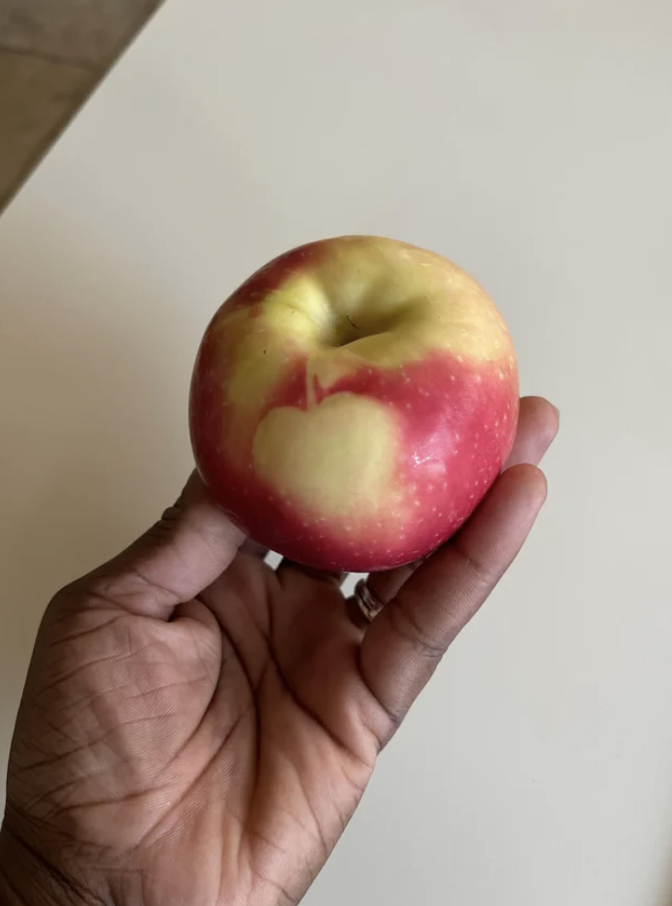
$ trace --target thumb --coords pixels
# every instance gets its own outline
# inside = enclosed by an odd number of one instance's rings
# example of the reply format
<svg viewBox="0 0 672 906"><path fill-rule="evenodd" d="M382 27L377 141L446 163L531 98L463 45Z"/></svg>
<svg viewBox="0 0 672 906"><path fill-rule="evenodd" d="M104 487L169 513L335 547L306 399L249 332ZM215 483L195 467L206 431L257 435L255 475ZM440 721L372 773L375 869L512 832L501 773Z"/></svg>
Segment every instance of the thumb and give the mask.
<svg viewBox="0 0 672 906"><path fill-rule="evenodd" d="M216 579L232 562L245 538L243 532L236 528L210 495L198 474L194 471L176 504L165 511L160 521L115 558L74 584L71 590L85 591L89 595L139 615L168 619L177 605L191 600Z"/></svg>

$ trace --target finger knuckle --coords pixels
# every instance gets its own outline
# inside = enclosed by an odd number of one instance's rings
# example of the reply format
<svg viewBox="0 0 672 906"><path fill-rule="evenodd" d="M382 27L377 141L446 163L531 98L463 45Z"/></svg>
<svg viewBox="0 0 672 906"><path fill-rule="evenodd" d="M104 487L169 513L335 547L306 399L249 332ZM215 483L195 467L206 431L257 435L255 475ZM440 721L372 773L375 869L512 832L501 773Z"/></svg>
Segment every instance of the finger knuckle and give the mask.
<svg viewBox="0 0 672 906"><path fill-rule="evenodd" d="M412 646L414 653L429 662L439 662L445 653L445 646L437 642L426 633L419 624L412 610L400 603L391 607L389 616L392 629L395 633Z"/></svg>

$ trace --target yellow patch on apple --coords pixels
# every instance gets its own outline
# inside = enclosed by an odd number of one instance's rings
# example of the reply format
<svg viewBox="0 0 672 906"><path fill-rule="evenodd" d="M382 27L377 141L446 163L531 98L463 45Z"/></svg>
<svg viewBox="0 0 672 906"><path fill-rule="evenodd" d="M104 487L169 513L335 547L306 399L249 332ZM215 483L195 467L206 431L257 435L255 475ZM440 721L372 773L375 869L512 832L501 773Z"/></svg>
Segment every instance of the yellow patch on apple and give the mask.
<svg viewBox="0 0 672 906"><path fill-rule="evenodd" d="M271 410L258 426L253 443L253 462L258 475L283 499L299 510L307 522L335 520L342 528L340 534L357 534L382 509L388 514L399 502L399 493L394 491L398 454L398 427L393 410L370 398L344 392L335 394L304 411L294 407L282 407ZM362 440L365 436L376 440L366 450L362 450Z"/></svg>
<svg viewBox="0 0 672 906"><path fill-rule="evenodd" d="M307 362L307 374L314 375L325 390L365 365L393 370L423 359L433 351L446 352L477 367L481 363L504 360L513 351L505 323L481 286L457 266L435 254L399 243L365 237L347 237L333 242L330 254L308 265L305 270L287 274L267 296L256 303L260 311L253 318L250 311L228 385L228 396L235 407L253 417L278 381L289 358L299 356ZM220 330L240 329L240 310L223 316Z"/></svg>

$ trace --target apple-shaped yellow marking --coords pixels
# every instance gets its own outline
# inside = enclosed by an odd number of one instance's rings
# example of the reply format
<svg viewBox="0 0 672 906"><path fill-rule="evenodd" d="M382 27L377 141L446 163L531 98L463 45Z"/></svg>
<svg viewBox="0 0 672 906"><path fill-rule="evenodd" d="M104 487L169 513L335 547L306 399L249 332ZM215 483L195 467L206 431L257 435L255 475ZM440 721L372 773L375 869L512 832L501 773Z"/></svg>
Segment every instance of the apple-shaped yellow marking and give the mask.
<svg viewBox="0 0 672 906"><path fill-rule="evenodd" d="M388 515L399 505L399 494L394 490L398 456L399 429L393 409L371 398L342 391L305 410L292 407L281 407L271 410L258 426L253 443L253 461L258 474L278 495L300 511L307 523L333 520L339 531L355 535L383 511ZM361 448L365 437L373 441L366 451Z"/></svg>

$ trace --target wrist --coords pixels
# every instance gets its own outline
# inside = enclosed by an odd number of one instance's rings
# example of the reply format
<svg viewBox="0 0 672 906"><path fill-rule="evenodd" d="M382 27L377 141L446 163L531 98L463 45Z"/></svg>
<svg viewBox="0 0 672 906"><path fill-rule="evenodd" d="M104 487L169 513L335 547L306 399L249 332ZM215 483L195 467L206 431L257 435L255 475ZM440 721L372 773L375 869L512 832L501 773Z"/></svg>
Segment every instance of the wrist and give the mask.
<svg viewBox="0 0 672 906"><path fill-rule="evenodd" d="M0 903L5 906L104 906L103 900L50 865L26 844L4 824L0 829Z"/></svg>

